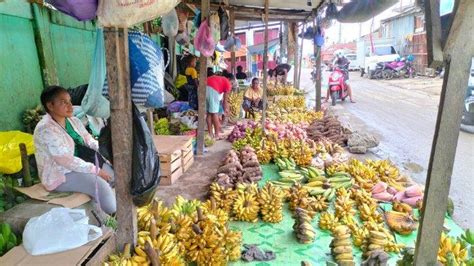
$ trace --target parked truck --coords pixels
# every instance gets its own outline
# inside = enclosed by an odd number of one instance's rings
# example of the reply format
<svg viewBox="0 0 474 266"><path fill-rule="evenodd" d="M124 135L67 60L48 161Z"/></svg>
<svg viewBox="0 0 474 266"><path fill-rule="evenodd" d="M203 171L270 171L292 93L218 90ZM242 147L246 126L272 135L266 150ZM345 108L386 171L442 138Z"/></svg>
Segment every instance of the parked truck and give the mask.
<svg viewBox="0 0 474 266"><path fill-rule="evenodd" d="M357 43L357 58L360 71L361 69L361 74L367 74L367 77L372 79L378 63L383 62L390 62L395 60L400 57L394 45L393 46L394 40L392 39L377 39L373 41L373 48L370 41L360 38Z"/></svg>

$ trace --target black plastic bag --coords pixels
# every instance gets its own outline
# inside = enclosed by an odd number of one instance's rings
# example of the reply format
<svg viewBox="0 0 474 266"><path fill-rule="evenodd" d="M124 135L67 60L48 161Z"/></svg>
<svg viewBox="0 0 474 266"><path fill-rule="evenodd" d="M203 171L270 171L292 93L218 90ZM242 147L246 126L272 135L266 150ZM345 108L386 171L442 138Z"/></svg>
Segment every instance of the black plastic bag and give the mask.
<svg viewBox="0 0 474 266"><path fill-rule="evenodd" d="M132 116L133 114L133 140L132 163L131 193L133 197L133 201L136 206L143 206L151 202L154 196L157 187L160 181L160 167L159 156L153 141L152 135L144 119L135 105L133 105Z"/></svg>
<svg viewBox="0 0 474 266"><path fill-rule="evenodd" d="M88 88L88 84L83 84L85 85L81 85L75 88L71 88L67 89L67 90L70 95L71 99L71 103L74 105L81 105L83 99L86 93Z"/></svg>
<svg viewBox="0 0 474 266"><path fill-rule="evenodd" d="M345 4L341 10L337 14L337 20L342 23L359 23L367 21L372 18L381 13L385 10L396 4L399 0L354 0L349 3Z"/></svg>
<svg viewBox="0 0 474 266"><path fill-rule="evenodd" d="M223 41L227 40L227 39L229 35L230 28L229 27L229 18L227 13L225 9L221 6L220 6L218 10L218 14L220 22L220 40Z"/></svg>
<svg viewBox="0 0 474 266"><path fill-rule="evenodd" d="M110 117L107 121L106 126L102 128L98 138L99 148L99 153L105 158L113 165L112 140L111 142L111 132Z"/></svg>

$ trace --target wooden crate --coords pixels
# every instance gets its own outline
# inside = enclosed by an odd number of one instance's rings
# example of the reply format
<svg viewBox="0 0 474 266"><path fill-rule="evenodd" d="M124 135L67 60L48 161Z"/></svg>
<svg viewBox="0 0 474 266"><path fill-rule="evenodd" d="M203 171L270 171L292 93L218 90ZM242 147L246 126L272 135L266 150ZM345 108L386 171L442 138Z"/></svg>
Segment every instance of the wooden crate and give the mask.
<svg viewBox="0 0 474 266"><path fill-rule="evenodd" d="M155 145L157 149L160 159L161 180L159 185L170 185L176 182L189 167L190 165L189 161L193 158L192 137L188 136L168 136L156 135L153 136Z"/></svg>

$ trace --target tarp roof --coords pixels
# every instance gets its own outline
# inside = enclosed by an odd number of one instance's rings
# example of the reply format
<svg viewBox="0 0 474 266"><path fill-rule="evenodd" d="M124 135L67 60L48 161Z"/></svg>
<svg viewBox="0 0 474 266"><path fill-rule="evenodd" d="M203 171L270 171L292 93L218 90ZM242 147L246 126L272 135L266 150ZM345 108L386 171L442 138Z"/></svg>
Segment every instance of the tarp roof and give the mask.
<svg viewBox="0 0 474 266"><path fill-rule="evenodd" d="M247 49L250 54L263 54L264 48L264 43L256 45L248 46ZM272 53L272 49L273 51L279 44L279 38L271 40L268 43L268 47L269 53Z"/></svg>

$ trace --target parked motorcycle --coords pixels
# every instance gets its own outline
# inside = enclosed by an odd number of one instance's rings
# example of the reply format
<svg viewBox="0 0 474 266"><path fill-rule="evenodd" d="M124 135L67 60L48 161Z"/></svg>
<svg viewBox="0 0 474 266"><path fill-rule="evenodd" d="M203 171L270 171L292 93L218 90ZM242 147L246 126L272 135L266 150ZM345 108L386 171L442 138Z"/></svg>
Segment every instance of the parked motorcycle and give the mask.
<svg viewBox="0 0 474 266"><path fill-rule="evenodd" d="M403 58L399 61L387 62L384 64L384 68L382 72L382 78L389 80L394 78L398 78L402 77L407 78L412 78L414 75L415 71L413 66L411 62Z"/></svg>
<svg viewBox="0 0 474 266"><path fill-rule="evenodd" d="M339 67L335 67L333 72L330 74L328 84L328 89L330 90L330 94L332 106L335 106L336 104L337 99L344 101L345 99L348 95L347 88L345 84L345 74L349 74L347 73L349 72L345 73L344 69L343 69Z"/></svg>

